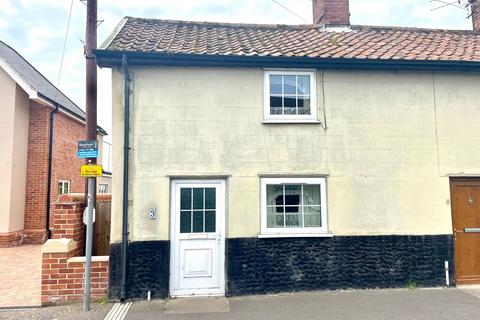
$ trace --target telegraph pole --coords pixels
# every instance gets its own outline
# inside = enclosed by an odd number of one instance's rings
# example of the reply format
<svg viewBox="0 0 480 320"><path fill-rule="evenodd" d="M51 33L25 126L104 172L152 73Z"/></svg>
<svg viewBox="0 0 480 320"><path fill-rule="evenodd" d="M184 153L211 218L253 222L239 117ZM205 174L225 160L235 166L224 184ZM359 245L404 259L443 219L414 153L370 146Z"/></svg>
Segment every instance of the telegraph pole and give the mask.
<svg viewBox="0 0 480 320"><path fill-rule="evenodd" d="M86 46L85 50L86 60L86 91L87 135L87 140L97 140L97 70L95 61L92 50L97 49L97 0L87 0L87 14L86 37ZM93 163L96 163L96 158L92 159Z"/></svg>
<svg viewBox="0 0 480 320"><path fill-rule="evenodd" d="M86 62L86 137L88 141L97 142L97 70L95 61L92 50L97 48L97 0L87 0L86 42L85 52ZM88 177L87 202L87 207L84 214L84 221L86 225L85 271L84 278L84 302L83 307L84 311L90 311L90 286L93 227L95 200L96 179L93 175ZM96 164L96 157L87 159L88 164L92 165Z"/></svg>

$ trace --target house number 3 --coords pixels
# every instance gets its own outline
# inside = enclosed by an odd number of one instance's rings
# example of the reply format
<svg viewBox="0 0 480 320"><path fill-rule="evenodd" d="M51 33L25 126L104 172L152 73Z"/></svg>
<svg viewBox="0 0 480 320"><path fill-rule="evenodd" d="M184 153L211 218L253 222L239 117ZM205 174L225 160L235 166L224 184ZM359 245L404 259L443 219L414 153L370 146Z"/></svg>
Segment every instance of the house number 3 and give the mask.
<svg viewBox="0 0 480 320"><path fill-rule="evenodd" d="M149 219L152 220L156 220L157 217L156 208L150 208L149 211Z"/></svg>

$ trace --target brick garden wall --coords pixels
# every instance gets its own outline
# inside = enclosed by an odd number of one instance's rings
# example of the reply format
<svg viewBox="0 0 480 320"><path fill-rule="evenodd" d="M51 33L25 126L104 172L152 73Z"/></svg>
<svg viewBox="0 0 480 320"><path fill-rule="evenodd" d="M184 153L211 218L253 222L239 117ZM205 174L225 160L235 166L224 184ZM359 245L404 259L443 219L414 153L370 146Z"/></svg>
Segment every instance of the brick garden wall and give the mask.
<svg viewBox="0 0 480 320"><path fill-rule="evenodd" d="M78 193L76 194L69 194L61 195L55 203L51 215L51 221L50 225L52 234L52 239L57 239L66 238L76 240L77 248L73 255L82 255L84 250L84 240L85 226L83 223L83 213L85 206L85 197L83 193Z"/></svg>
<svg viewBox="0 0 480 320"><path fill-rule="evenodd" d="M77 244L77 248L76 255L80 255L84 254L84 250L85 226L83 222L83 214L85 207L85 193L73 193L61 195L53 204L54 207L51 213L51 223L52 239L57 239L66 238L75 240ZM98 194L96 200L97 203L106 202L111 202L111 194Z"/></svg>
<svg viewBox="0 0 480 320"><path fill-rule="evenodd" d="M68 239L50 239L42 246L42 276L41 299L42 305L67 303L74 301L79 301L83 299L85 262L84 257L74 257L78 245L74 240ZM106 297L108 285L109 256L97 256L92 258L91 281L91 300L98 300Z"/></svg>
<svg viewBox="0 0 480 320"><path fill-rule="evenodd" d="M42 248L42 289L41 298L42 304L62 303L83 300L83 288L85 265L85 257L80 256L84 251L84 236L83 211L85 207L85 193L75 193L61 195L54 203L54 208L51 215L51 222L52 238L45 243ZM109 256L93 256L91 274L91 300L106 298L107 293L109 274ZM111 194L98 194L96 202L111 202Z"/></svg>

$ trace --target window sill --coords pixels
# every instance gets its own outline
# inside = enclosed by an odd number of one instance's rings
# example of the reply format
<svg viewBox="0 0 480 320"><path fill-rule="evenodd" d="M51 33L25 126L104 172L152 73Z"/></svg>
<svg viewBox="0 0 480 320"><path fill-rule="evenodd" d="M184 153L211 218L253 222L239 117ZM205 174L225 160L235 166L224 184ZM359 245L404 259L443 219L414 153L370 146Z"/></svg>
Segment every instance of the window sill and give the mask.
<svg viewBox="0 0 480 320"><path fill-rule="evenodd" d="M302 237L317 238L332 238L334 235L331 233L283 233L281 234L258 234L258 238L298 238Z"/></svg>
<svg viewBox="0 0 480 320"><path fill-rule="evenodd" d="M267 119L262 121L263 124L321 124L321 121L317 120L301 119Z"/></svg>

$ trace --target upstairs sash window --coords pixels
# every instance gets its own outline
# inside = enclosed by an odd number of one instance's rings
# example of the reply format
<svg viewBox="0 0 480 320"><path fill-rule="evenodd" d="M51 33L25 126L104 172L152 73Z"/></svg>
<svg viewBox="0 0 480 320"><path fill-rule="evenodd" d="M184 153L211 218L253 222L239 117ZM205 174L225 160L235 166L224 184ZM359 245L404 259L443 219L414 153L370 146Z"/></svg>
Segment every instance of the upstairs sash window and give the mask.
<svg viewBox="0 0 480 320"><path fill-rule="evenodd" d="M265 71L265 112L264 117L266 122L316 122L315 83L315 72L285 71Z"/></svg>

